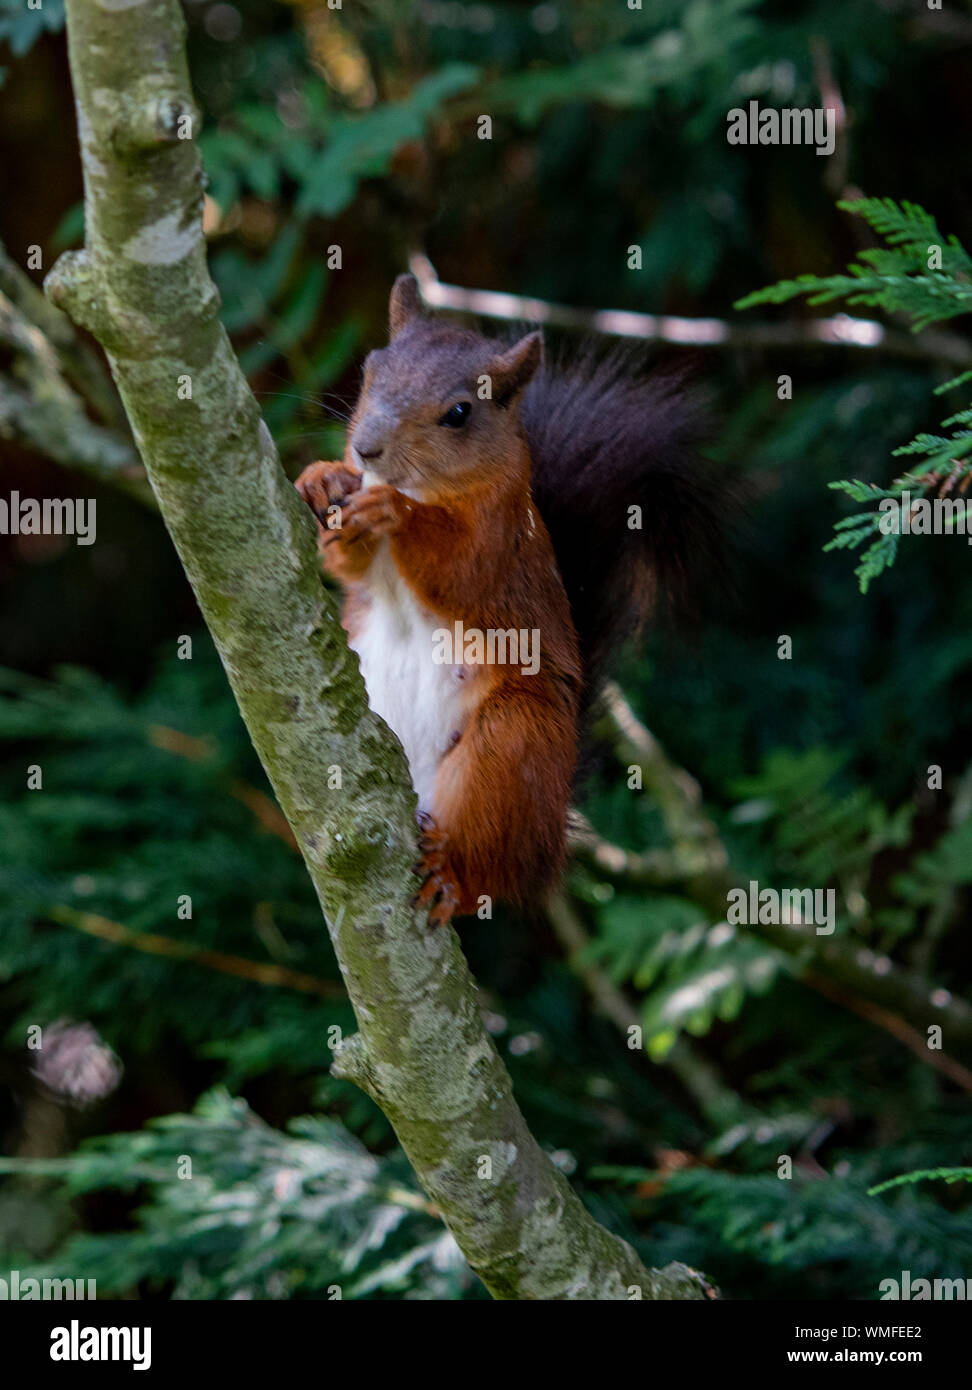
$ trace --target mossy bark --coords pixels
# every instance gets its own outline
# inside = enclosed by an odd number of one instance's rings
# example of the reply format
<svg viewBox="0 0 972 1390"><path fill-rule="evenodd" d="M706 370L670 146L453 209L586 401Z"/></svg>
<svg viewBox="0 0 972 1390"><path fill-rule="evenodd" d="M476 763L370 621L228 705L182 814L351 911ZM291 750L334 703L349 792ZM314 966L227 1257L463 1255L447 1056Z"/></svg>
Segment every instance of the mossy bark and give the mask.
<svg viewBox="0 0 972 1390"><path fill-rule="evenodd" d="M313 520L280 467L273 443L219 321L217 292L208 275L201 221L203 174L194 138L198 128L185 60L183 19L177 0L67 0L68 31L85 179L86 249L61 258L47 279L48 295L104 345L159 507L214 638L248 730L299 844L321 903L361 1031L338 1050L333 1069L359 1083L385 1111L428 1194L493 1297L515 1299L704 1298L708 1290L702 1277L681 1265L647 1271L629 1246L595 1222L536 1143L513 1098L509 1076L481 1022L476 990L454 931L432 929L409 907L416 854L414 803L402 750L384 725L368 711L357 667L318 572ZM329 772L341 768L341 789L329 791Z"/></svg>

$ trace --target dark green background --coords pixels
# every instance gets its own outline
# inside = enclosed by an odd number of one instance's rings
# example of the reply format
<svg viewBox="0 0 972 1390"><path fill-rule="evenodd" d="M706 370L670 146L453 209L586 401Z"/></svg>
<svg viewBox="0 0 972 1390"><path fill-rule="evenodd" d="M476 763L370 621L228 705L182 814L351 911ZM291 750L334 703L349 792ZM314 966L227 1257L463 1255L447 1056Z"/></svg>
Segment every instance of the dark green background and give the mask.
<svg viewBox="0 0 972 1390"><path fill-rule="evenodd" d="M414 249L428 254L444 282L540 296L572 306L800 324L814 313L801 304L736 314L734 300L783 276L837 271L874 238L834 203L855 193L917 201L968 245L972 240L968 161L972 18L967 7L853 0L813 3L553 4L348 3L338 12L319 4L188 4L189 62L206 125L201 145L222 220L210 247L226 320L290 471L337 450L365 351L382 340L387 289ZM352 1026L344 1002L261 986L94 940L51 918L62 907L338 981L302 864L231 793L236 778L264 785L162 524L149 510L0 439L3 492L98 497L98 545L39 546L0 537L0 730L5 752L0 820L0 1141L9 1155L57 1157L84 1135L128 1134L70 1169L83 1195L19 1175L0 1188L0 1269L44 1261L145 1296L318 1297L330 1281L384 1270L360 1297L478 1297L482 1291L458 1266L390 1265L438 1234L435 1219L419 1212L345 1267L341 1263L378 1208L371 1192L322 1223L299 1196L265 1239L266 1263L242 1258L238 1229L193 1227L222 1191L250 1192L265 1215L280 1154L269 1140L250 1153L225 1098L190 1132L176 1125L136 1155L134 1135L153 1117L189 1111L208 1088L224 1085L276 1129L309 1112L341 1122L379 1157L390 1180L412 1183L383 1118L348 1085L327 1079L327 1025ZM867 909L838 930L959 994L967 991L972 834L947 831L956 788L971 759L972 617L964 540L916 537L863 597L848 554L821 551L849 504L826 485L840 478L891 479L892 450L949 413L931 390L955 372L933 359L795 343L771 352L729 346L697 355L717 407L716 459L750 488L749 519L732 536L738 556L735 605L714 604L699 635L663 627L626 657L619 677L639 714L700 783L739 872L769 884L831 887ZM890 1035L776 970L761 992L753 988L753 940L659 956L666 931L686 941L702 913L680 893L614 894L577 870L570 880L603 967L650 1020L689 985L700 1003L680 1018L737 1109L720 1125L670 1069L630 1050L568 971L553 933L505 918L462 935L535 1135L566 1164L592 1208L655 1264L677 1257L702 1268L734 1298L875 1298L882 1277L972 1273L972 1229L963 1184L930 1183L868 1198L867 1185L907 1170L972 1163L968 1096ZM0 235L14 259L79 244L81 184L64 40L54 2L39 17L1 5ZM120 1089L84 1111L52 1108L31 1078L24 1028L66 1017L93 1022L126 1065ZM839 86L849 115L846 137L832 160L804 148L728 147L725 115L732 105L819 106L822 73ZM605 836L636 849L662 842L658 815L602 749L584 808ZM171 1194L170 1153L197 1152L211 1190ZM197 761L158 749L148 731L158 723L212 744ZM352 1141L326 1125L311 1130L319 1154ZM24 792L25 763L44 765L45 792ZM175 920L178 894L192 893L193 922ZM194 634L195 660L175 659L181 633ZM776 1179L778 1155L794 1156L794 1180ZM776 399L779 374L793 376L793 401ZM942 766L944 791L927 790L928 765ZM777 659L779 634L793 637L793 660ZM643 247L644 270L628 270L629 245ZM481 113L492 115L493 139L475 138ZM323 268L333 244L344 251L341 271Z"/></svg>

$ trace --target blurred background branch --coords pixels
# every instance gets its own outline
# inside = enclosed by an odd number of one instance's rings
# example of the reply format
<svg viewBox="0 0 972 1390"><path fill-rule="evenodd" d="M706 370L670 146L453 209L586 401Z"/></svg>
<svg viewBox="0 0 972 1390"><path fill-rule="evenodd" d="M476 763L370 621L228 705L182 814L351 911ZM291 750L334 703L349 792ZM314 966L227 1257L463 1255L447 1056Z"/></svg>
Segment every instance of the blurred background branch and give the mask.
<svg viewBox="0 0 972 1390"><path fill-rule="evenodd" d="M505 292L466 288L440 282L428 257L414 252L409 258L409 266L419 283L423 299L430 309L452 311L505 322L527 322L586 333L594 333L686 348L754 349L767 351L804 350L827 345L878 350L893 358L920 359L965 368L972 362L972 345L960 336L939 331L918 338L890 329L876 321L842 314L815 320L753 325L714 318L694 318L648 314L616 309L583 309Z"/></svg>

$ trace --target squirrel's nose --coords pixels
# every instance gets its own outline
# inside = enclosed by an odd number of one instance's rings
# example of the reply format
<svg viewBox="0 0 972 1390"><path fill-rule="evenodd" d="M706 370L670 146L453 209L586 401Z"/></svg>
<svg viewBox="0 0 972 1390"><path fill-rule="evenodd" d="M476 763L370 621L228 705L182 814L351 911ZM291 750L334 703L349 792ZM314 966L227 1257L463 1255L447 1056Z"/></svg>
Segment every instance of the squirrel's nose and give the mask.
<svg viewBox="0 0 972 1390"><path fill-rule="evenodd" d="M383 431L372 421L363 421L354 432L351 442L360 458L370 462L380 457L383 452L384 446Z"/></svg>

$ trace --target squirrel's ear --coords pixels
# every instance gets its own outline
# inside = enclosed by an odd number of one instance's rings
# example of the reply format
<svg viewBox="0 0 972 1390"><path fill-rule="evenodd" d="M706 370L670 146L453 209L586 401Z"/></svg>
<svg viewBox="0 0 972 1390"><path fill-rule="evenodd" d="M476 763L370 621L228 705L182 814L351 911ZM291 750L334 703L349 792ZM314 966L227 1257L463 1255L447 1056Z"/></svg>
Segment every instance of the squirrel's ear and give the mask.
<svg viewBox="0 0 972 1390"><path fill-rule="evenodd" d="M492 387L492 399L500 406L506 407L528 383L535 373L542 359L543 343L542 334L538 329L521 339L492 363L488 371Z"/></svg>
<svg viewBox="0 0 972 1390"><path fill-rule="evenodd" d="M405 273L396 278L389 300L389 341L393 340L400 334L410 321L420 314L420 299L417 282L413 274Z"/></svg>

